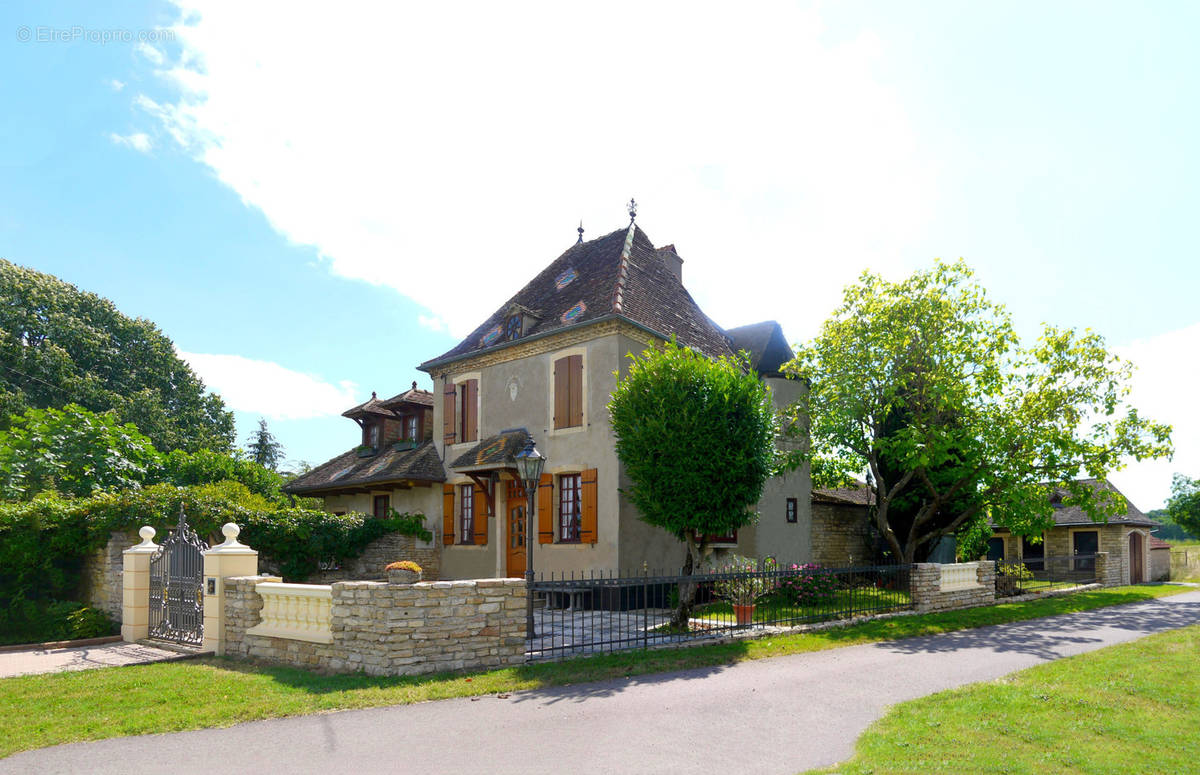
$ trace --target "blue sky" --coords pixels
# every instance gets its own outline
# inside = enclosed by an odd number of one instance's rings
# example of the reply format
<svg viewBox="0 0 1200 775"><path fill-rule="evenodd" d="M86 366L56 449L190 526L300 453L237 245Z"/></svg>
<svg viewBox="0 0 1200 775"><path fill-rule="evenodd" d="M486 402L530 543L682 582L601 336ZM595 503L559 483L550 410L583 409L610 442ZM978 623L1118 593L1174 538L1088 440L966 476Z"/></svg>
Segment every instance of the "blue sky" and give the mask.
<svg viewBox="0 0 1200 775"><path fill-rule="evenodd" d="M321 462L355 443L355 427L337 414L375 390L387 395L427 379L414 366L447 349L574 240L579 218L593 237L621 226L630 195L642 204L639 221L658 244L675 243L685 260L684 281L708 314L725 327L776 317L794 342L810 337L839 300L840 289L866 267L898 277L939 257L964 257L1029 336L1044 322L1096 329L1140 367L1133 394L1143 412L1176 425L1176 461L1134 466L1114 478L1143 509L1161 504L1173 470L1200 475L1200 423L1192 399L1200 319L1196 306L1200 156L1197 151L1200 57L1192 39L1200 14L1193 3L768 3L733 12L728 4L604 4L593 9L544 6L391 7L307 16L293 5L152 3L8 3L0 11L0 100L0 255L111 298L124 312L156 321L209 384L237 409L241 438L264 415L293 458Z"/></svg>

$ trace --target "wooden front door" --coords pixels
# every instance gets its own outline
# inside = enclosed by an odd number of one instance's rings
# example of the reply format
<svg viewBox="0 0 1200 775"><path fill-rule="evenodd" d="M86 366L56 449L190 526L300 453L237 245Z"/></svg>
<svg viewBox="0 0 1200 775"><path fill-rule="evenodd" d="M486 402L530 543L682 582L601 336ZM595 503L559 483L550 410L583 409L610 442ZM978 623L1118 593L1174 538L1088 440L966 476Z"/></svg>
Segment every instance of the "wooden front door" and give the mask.
<svg viewBox="0 0 1200 775"><path fill-rule="evenodd" d="M1130 534L1129 539L1129 552L1130 582L1132 584L1142 583L1144 579L1143 564L1143 540L1141 534L1135 532Z"/></svg>
<svg viewBox="0 0 1200 775"><path fill-rule="evenodd" d="M510 481L507 492L508 518L506 528L507 552L506 575L513 578L523 578L526 570L526 501L524 490L519 483Z"/></svg>

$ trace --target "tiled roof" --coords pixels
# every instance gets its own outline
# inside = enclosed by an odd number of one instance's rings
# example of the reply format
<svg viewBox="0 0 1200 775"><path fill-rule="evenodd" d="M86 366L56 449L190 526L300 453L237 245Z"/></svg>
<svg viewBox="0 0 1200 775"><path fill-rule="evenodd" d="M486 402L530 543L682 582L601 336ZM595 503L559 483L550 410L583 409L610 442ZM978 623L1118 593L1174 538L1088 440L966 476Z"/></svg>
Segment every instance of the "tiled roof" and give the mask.
<svg viewBox="0 0 1200 775"><path fill-rule="evenodd" d="M781 366L794 358L794 354L786 339L778 322L771 320L726 330L725 333L734 352L747 351L750 357L751 366L758 374L779 374Z"/></svg>
<svg viewBox="0 0 1200 775"><path fill-rule="evenodd" d="M485 439L475 446L455 459L447 468L454 469L482 466L506 466L514 455L522 450L530 437L528 432L523 428L503 431L499 434Z"/></svg>
<svg viewBox="0 0 1200 775"><path fill-rule="evenodd" d="M1159 525L1149 518L1134 505L1114 486L1106 480L1085 479L1077 481L1096 490L1113 493L1126 504L1125 513L1107 519L1107 524L1123 524L1153 526ZM1077 505L1066 505L1054 508L1054 520L1056 525L1082 525L1097 524ZM1051 496L1052 502L1061 502L1061 499L1068 496L1067 491L1056 487Z"/></svg>
<svg viewBox="0 0 1200 775"><path fill-rule="evenodd" d="M837 488L829 488L813 489L811 498L815 502L823 502L849 505L870 506L874 501L874 492L863 482L855 481L852 486Z"/></svg>
<svg viewBox="0 0 1200 775"><path fill-rule="evenodd" d="M513 344L508 341L490 345L484 343L485 336L503 324L514 305L529 311L537 319L529 319L520 339L587 324L616 314L666 337L674 333L682 346L694 347L711 358L732 353L722 332L700 309L641 229L633 225L596 239L575 244L546 267L453 349L421 365L422 369L463 358L479 351L496 349Z"/></svg>
<svg viewBox="0 0 1200 775"><path fill-rule="evenodd" d="M403 392L381 402L382 406L391 409L397 408L401 404L407 403L420 405L429 407L433 407L433 393L429 391L417 389L415 381L411 389Z"/></svg>
<svg viewBox="0 0 1200 775"><path fill-rule="evenodd" d="M438 482L445 481L445 472L433 441L427 441L413 448L403 443L390 444L377 454L369 457L359 457L357 447L298 477L285 485L284 491L295 494L303 494L357 487L371 484L405 480Z"/></svg>
<svg viewBox="0 0 1200 775"><path fill-rule="evenodd" d="M1153 535L1149 539L1148 546L1150 550L1161 549L1165 549L1169 550L1171 548L1171 544Z"/></svg>
<svg viewBox="0 0 1200 775"><path fill-rule="evenodd" d="M350 418L354 418L367 414L371 414L386 417L396 417L395 412L385 406L385 402L379 400L373 391L371 398L364 402L343 412L342 416Z"/></svg>

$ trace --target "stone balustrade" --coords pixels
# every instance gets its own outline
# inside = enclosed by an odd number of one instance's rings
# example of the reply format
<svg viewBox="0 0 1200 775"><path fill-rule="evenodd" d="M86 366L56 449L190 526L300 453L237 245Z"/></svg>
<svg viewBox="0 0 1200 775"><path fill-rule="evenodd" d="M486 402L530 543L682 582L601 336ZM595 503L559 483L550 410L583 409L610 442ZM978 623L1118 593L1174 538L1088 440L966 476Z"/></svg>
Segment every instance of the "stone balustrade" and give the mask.
<svg viewBox="0 0 1200 775"><path fill-rule="evenodd" d="M945 592L974 588L979 586L978 571L978 563L972 562L970 563L942 564L940 568L940 591Z"/></svg>
<svg viewBox="0 0 1200 775"><path fill-rule="evenodd" d="M224 590L224 639L227 655L330 672L363 671L372 675L396 675L497 667L524 662L526 582L518 579L490 579L402 584L375 582L336 582L330 586L282 584L257 576L227 578ZM321 599L328 601L327 641L295 637L300 630L290 603L274 603L283 606L283 614L268 614L268 600L302 596L294 588L322 589ZM277 628L267 623L281 618L288 626Z"/></svg>
<svg viewBox="0 0 1200 775"><path fill-rule="evenodd" d="M995 599L995 564L989 561L941 565L934 563L919 563L912 566L910 577L913 608L919 613L948 610L992 604Z"/></svg>
<svg viewBox="0 0 1200 775"><path fill-rule="evenodd" d="M318 643L330 643L334 640L331 625L332 585L310 585L275 582L262 582L257 584L256 591L262 598L261 621L245 634L289 639Z"/></svg>

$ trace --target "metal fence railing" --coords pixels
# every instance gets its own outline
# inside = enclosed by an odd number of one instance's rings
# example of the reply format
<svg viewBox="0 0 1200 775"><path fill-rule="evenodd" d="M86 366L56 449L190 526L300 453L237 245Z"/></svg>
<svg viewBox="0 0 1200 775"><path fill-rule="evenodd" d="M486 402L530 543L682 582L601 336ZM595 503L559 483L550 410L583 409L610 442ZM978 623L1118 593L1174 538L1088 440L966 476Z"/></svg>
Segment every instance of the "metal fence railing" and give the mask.
<svg viewBox="0 0 1200 775"><path fill-rule="evenodd" d="M1006 562L1002 560L996 562L996 597L1008 597L1032 592L1045 591L1093 583L1097 580L1095 555L1077 555L1068 557L1025 558L1021 561Z"/></svg>
<svg viewBox="0 0 1200 775"><path fill-rule="evenodd" d="M530 587L535 601L535 636L527 646L527 658L532 660L651 647L772 627L786 627L911 608L909 565L826 568L810 565L774 564L767 569L748 572L708 572L687 576L646 571L625 575L596 572L542 576ZM685 621L676 621L674 616L679 595L687 595L690 587L694 589L694 605Z"/></svg>

